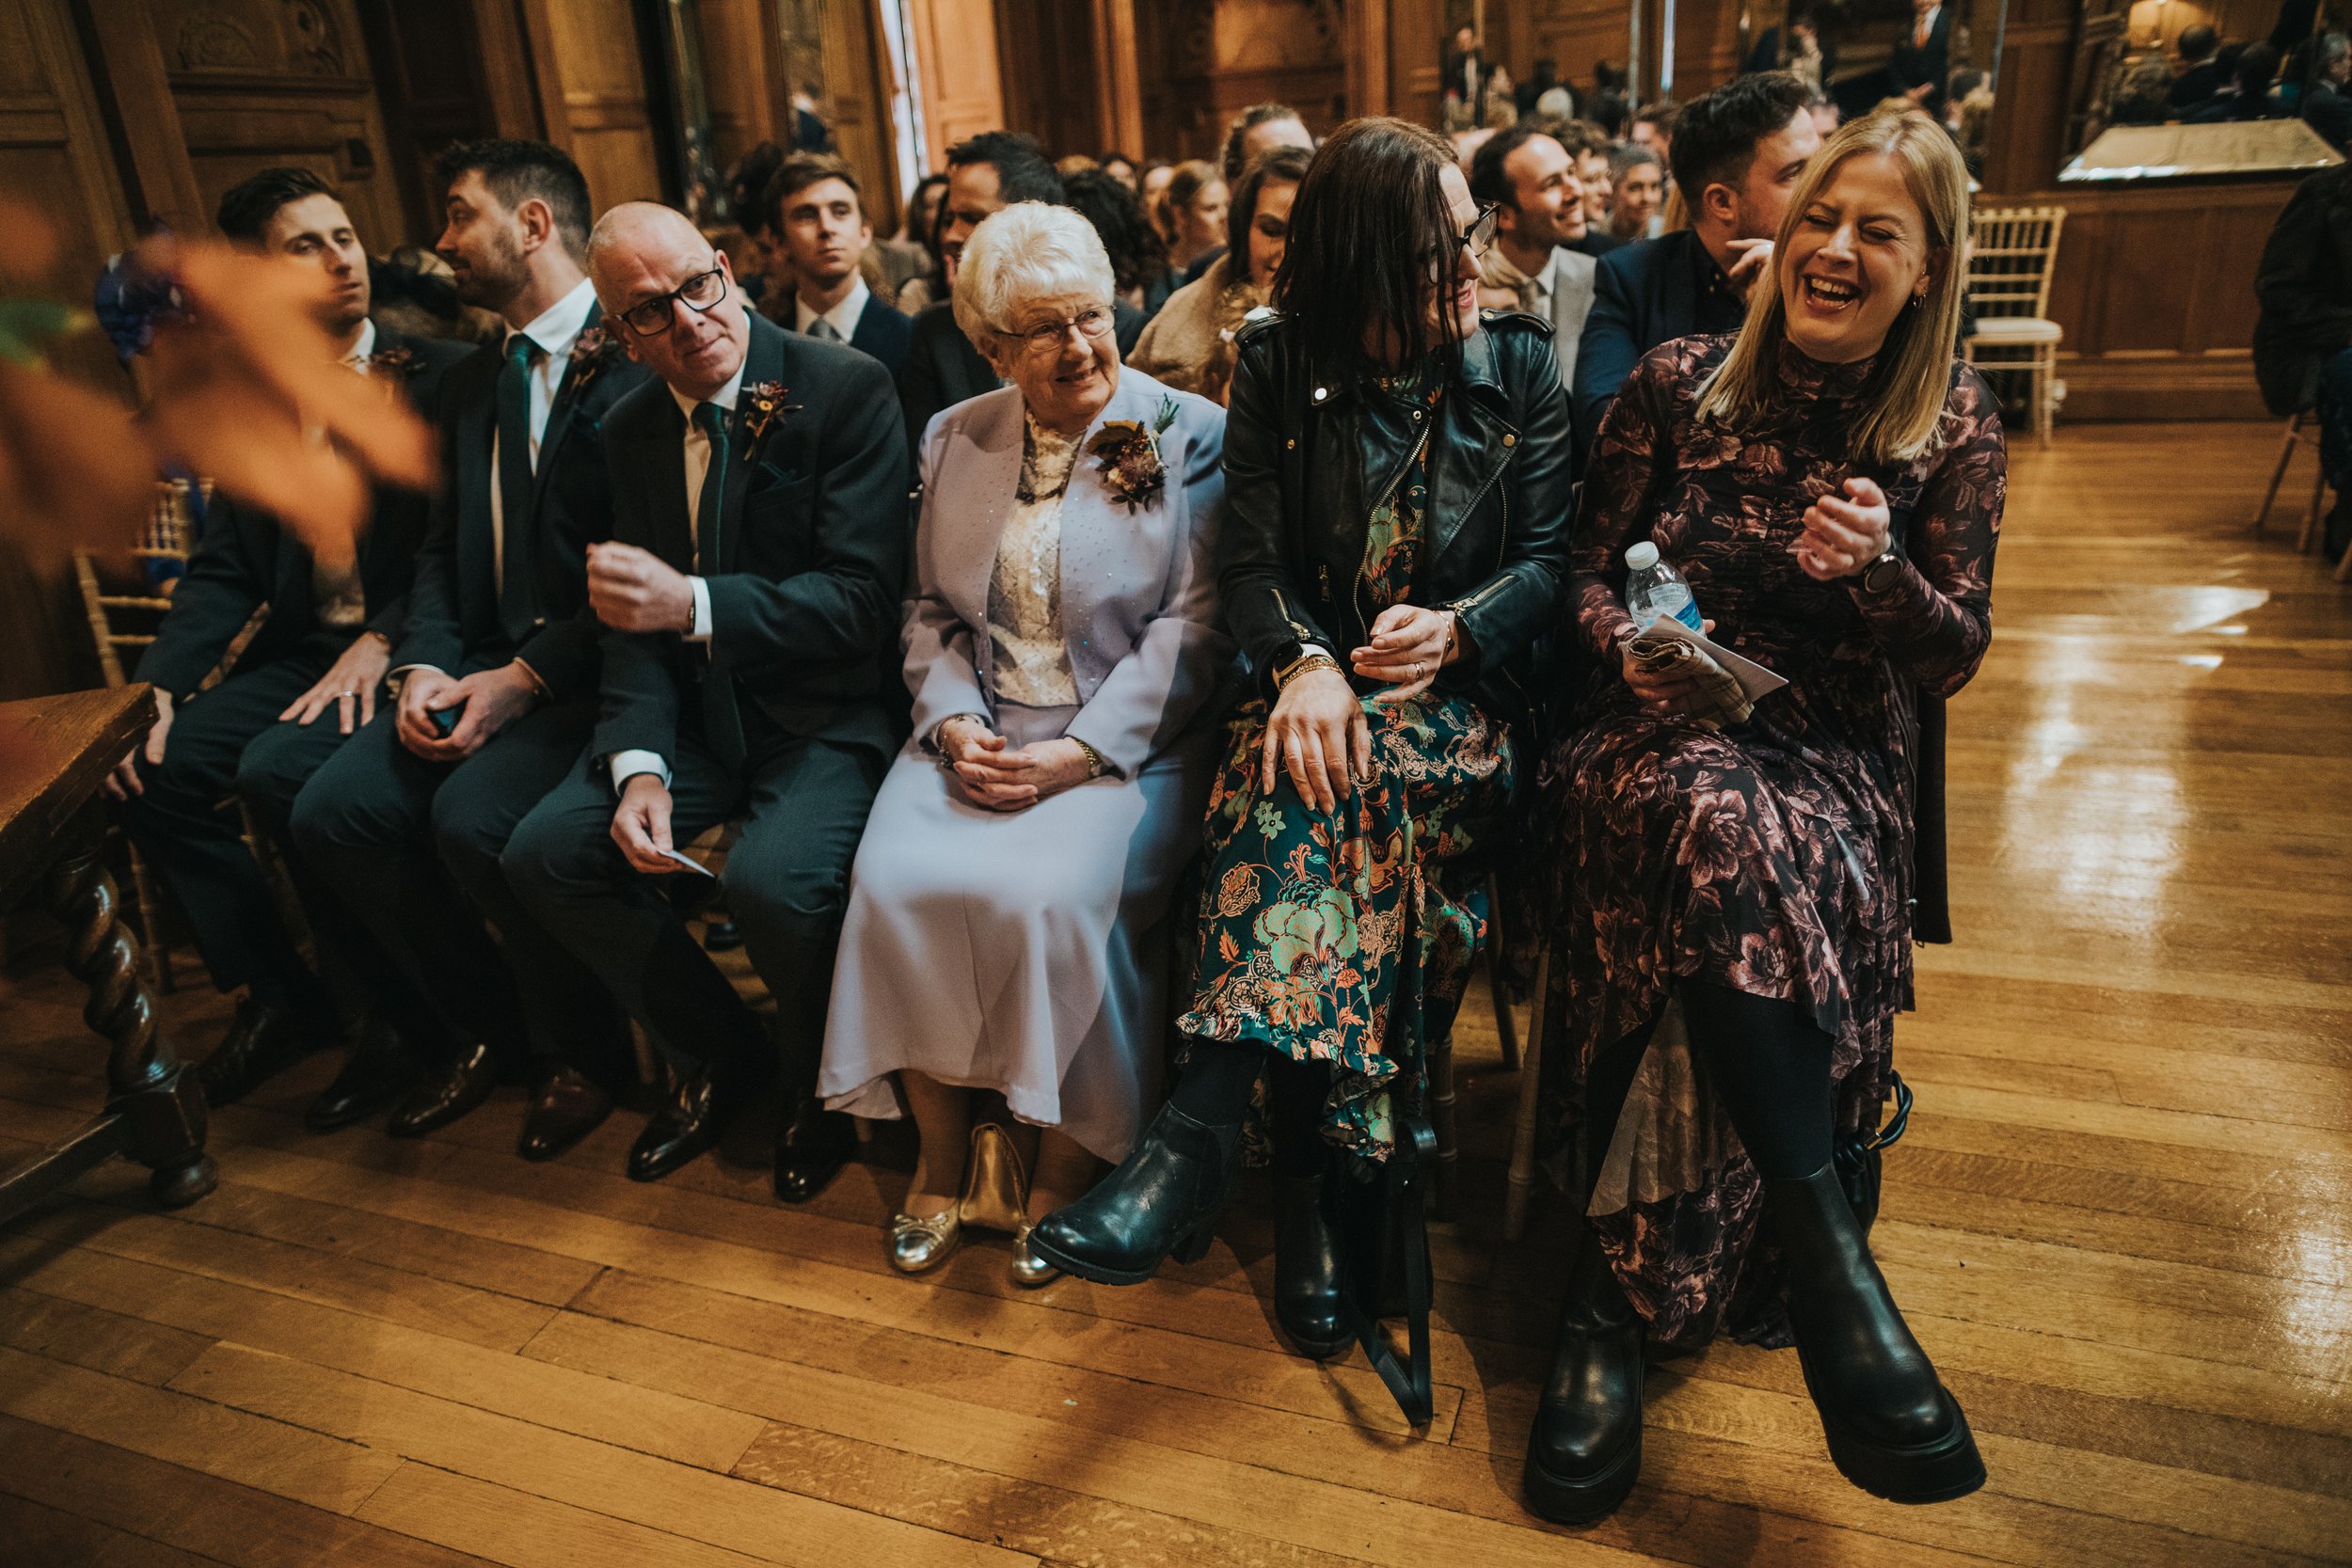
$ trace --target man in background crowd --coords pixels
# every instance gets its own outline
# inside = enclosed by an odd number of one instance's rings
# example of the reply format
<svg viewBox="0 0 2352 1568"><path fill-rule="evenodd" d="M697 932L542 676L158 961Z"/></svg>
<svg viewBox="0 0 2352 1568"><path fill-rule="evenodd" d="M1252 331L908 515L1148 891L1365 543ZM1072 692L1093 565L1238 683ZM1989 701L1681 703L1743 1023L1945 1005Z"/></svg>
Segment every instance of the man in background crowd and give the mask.
<svg viewBox="0 0 2352 1568"><path fill-rule="evenodd" d="M861 263L872 243L873 229L864 211L860 183L847 164L832 154L797 152L782 162L762 194L760 218L789 261L794 290L789 307L770 313L791 330L849 345L880 360L895 378L904 367L913 332L911 320L874 297L862 274Z"/></svg>

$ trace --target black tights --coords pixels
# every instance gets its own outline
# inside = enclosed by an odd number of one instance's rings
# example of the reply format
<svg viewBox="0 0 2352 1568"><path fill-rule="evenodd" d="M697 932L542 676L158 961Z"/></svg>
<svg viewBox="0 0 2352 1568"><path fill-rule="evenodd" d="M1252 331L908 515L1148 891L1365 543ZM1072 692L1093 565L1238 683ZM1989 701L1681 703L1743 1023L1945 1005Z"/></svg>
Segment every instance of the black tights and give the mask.
<svg viewBox="0 0 2352 1568"><path fill-rule="evenodd" d="M1832 1041L1799 1004L1755 996L1711 983L1687 981L1678 991L1692 1046L1721 1097L1740 1138L1762 1176L1768 1180L1807 1177L1831 1163L1833 1139Z"/></svg>
<svg viewBox="0 0 2352 1568"><path fill-rule="evenodd" d="M1319 1130L1330 1085L1330 1069L1324 1063L1303 1063L1256 1043L1195 1039L1184 1071L1170 1098L1172 1104L1195 1120L1213 1126L1237 1125L1247 1112L1252 1087L1261 1069L1268 1073L1271 1132L1276 1171L1282 1176L1311 1176L1322 1171L1326 1146Z"/></svg>

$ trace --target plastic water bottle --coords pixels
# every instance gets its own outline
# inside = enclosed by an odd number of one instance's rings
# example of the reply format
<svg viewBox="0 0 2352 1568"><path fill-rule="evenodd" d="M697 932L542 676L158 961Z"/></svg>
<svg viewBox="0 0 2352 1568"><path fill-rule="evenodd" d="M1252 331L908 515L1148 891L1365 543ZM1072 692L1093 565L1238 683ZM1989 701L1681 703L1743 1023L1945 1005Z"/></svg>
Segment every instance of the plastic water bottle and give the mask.
<svg viewBox="0 0 2352 1568"><path fill-rule="evenodd" d="M1640 541L1628 547L1625 557L1629 572L1626 594L1627 609L1638 625L1645 629L1662 616L1677 619L1695 632L1703 630L1703 620L1689 585L1661 555L1654 542Z"/></svg>

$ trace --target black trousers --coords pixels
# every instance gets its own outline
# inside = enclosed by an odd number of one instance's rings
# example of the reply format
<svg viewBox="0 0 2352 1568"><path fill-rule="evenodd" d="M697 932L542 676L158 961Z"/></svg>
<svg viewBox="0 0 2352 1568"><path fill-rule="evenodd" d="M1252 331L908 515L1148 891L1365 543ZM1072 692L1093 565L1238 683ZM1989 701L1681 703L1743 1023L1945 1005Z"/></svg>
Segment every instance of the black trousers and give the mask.
<svg viewBox="0 0 2352 1568"><path fill-rule="evenodd" d="M237 816L221 808L231 793L243 800L256 824L282 853L323 960L357 973L369 967L372 942L323 892L286 832L294 803L311 775L345 744L332 706L307 727L278 716L327 671L352 640L343 633L322 633L305 641L287 656L230 676L178 706L160 766L138 765L145 790L125 802L125 828L187 915L195 943L216 988L225 991L246 987L298 1003L311 1000L316 986L262 868L244 840Z"/></svg>
<svg viewBox="0 0 2352 1568"><path fill-rule="evenodd" d="M293 832L300 851L357 919L367 926L398 972L373 977L378 986L405 984L434 1008L453 1040L485 1040L508 1070L536 1074L566 1060L616 1091L633 1076L626 1018L597 977L532 919L509 891L498 861L516 825L569 771L587 742L596 719L593 698L548 706L521 717L461 764L439 763L416 756L399 740L392 709L385 708L310 779L294 807ZM494 945L484 924L485 915L501 936Z"/></svg>
<svg viewBox="0 0 2352 1568"><path fill-rule="evenodd" d="M730 769L704 744L691 721L683 727L671 782L674 841L682 845L717 823L747 818L729 856L722 892L753 963L776 1002L777 1037L788 1083L812 1086L821 1049L832 966L854 853L888 759L869 748L786 736L755 706L744 705L748 762ZM514 831L501 861L507 882L527 911L604 981L615 998L682 1069L763 1073L773 1061L766 1034L654 880L631 868L610 834L616 798L605 758L583 757Z"/></svg>

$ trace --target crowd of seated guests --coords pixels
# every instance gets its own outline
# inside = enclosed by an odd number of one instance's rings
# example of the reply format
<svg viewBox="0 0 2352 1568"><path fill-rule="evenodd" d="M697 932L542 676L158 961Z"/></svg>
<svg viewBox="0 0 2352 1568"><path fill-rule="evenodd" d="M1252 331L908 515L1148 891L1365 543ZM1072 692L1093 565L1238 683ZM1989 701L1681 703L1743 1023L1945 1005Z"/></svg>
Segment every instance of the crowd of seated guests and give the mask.
<svg viewBox="0 0 2352 1568"><path fill-rule="evenodd" d="M884 1239L891 1267L921 1273L984 1230L1009 1235L1011 1279L1138 1284L1207 1245L1248 1143L1274 1165L1276 1324L1302 1354L1333 1356L1359 1339L1348 1255L1425 1110L1425 1071L1490 932L1486 873L1518 859L1566 981L1542 999L1565 1042L1553 1138L1590 1158L1568 1177L1576 1255L1525 1475L1532 1508L1580 1524L1613 1511L1639 1474L1644 1342L1693 1351L1719 1332L1795 1341L1837 1467L1881 1497L1937 1501L1984 1479L1966 1421L1886 1291L1832 1150L1879 1127L1911 969L1921 705L1959 690L1984 652L2004 470L1998 413L1957 347L1968 176L1946 125L1910 103L1821 132L1820 83L1773 70L1681 104L1628 109L1605 74L1572 120L1554 80L1472 149L1401 119L1355 119L1320 143L1280 104L1245 110L1215 164L1065 157L1001 130L959 141L887 238L852 167L823 151L759 150L730 181L746 267L680 212L641 201L596 214L572 159L535 142L463 143L443 157L440 261L494 330L477 347L399 336L371 321L366 253L330 186L299 168L263 171L223 198L224 233L322 272L313 327L353 372L383 378L440 434L442 484L428 497L384 490L355 561L326 562L254 509L220 503L141 669L160 715L110 785L236 1016L199 1075L221 1105L330 1044L343 1058L305 1120L421 1136L520 1086L523 1159L560 1160L620 1109L641 1117L625 1168L657 1181L709 1150L755 1100L777 1101L773 1192L805 1203L856 1153L851 1117L912 1121L918 1163ZM1753 703L1708 651L1655 635L1628 610L1629 559L1648 551L1688 579L1702 631L1790 683ZM234 794L284 857L312 940L298 942L225 800ZM715 897L774 1006L751 1007L695 928ZM723 824L734 830L716 877L689 847ZM1464 89L1518 108L1464 52ZM240 628L266 606L262 630L215 681Z"/></svg>
<svg viewBox="0 0 2352 1568"><path fill-rule="evenodd" d="M2123 62L2109 102L2109 119L2116 124L2153 124L2172 121L2200 124L2299 118L2340 152L2352 143L2352 40L2338 30L2312 30L2316 16L2306 10L2298 32L2287 14L2267 40L2224 42L2217 28L2201 22L2183 29L2169 56L2160 46Z"/></svg>

